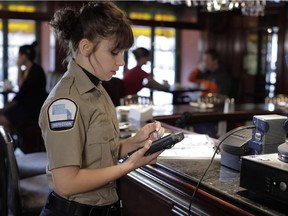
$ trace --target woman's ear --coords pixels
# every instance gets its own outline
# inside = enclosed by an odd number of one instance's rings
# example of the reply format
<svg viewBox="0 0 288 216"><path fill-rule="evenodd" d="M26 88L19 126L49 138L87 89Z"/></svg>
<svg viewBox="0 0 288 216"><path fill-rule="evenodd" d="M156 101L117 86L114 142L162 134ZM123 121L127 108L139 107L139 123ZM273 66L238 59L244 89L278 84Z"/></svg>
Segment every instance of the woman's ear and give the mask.
<svg viewBox="0 0 288 216"><path fill-rule="evenodd" d="M80 53L86 57L88 57L91 53L93 49L93 44L87 39L82 39L79 44L79 49Z"/></svg>

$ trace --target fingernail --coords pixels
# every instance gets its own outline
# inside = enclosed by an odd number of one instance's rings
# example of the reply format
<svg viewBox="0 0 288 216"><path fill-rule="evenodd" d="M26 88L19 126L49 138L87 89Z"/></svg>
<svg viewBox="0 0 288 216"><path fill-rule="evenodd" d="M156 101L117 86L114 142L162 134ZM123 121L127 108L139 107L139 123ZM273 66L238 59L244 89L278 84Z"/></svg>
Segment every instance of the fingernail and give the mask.
<svg viewBox="0 0 288 216"><path fill-rule="evenodd" d="M159 139L160 135L161 134L157 131L154 132L154 137L157 139Z"/></svg>
<svg viewBox="0 0 288 216"><path fill-rule="evenodd" d="M152 140L149 140L149 144L151 147L152 141Z"/></svg>

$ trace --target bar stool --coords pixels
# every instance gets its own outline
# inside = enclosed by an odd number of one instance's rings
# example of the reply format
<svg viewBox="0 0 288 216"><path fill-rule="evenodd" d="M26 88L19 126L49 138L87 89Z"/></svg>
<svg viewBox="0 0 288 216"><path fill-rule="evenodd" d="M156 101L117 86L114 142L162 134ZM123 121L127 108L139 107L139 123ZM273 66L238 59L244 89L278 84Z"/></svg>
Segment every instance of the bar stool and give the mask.
<svg viewBox="0 0 288 216"><path fill-rule="evenodd" d="M35 176L41 174L45 174L46 172L46 168L48 161L46 152L37 152L33 153L30 153L21 155L17 155L16 158L19 170L19 176L21 179L24 178Z"/></svg>
<svg viewBox="0 0 288 216"><path fill-rule="evenodd" d="M41 130L39 126L37 121L32 121L24 125L20 125L13 127L12 132L13 130L12 135L14 142L25 154L28 153L36 152L45 151L44 142L42 138Z"/></svg>
<svg viewBox="0 0 288 216"><path fill-rule="evenodd" d="M46 174L38 175L21 179L20 179L18 166L14 150L14 144L12 139L9 133L5 131L4 127L0 126L0 142L1 148L4 153L4 157L1 157L2 162L5 161L7 172L7 177L8 181L7 183L8 187L7 192L7 205L9 210L11 214L16 216L29 215L39 215L40 211L44 205L49 192L49 188L46 176Z"/></svg>
<svg viewBox="0 0 288 216"><path fill-rule="evenodd" d="M7 192L8 178L7 167L5 157L6 159L6 152L3 146L4 145L0 145L0 215L6 216L7 214L8 216L7 196L8 198Z"/></svg>

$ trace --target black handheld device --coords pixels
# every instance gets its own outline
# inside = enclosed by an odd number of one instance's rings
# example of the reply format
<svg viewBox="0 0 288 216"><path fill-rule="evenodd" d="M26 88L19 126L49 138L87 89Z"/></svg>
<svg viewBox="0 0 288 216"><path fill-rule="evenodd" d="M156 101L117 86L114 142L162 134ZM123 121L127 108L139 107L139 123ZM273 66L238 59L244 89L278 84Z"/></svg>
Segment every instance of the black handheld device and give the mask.
<svg viewBox="0 0 288 216"><path fill-rule="evenodd" d="M151 147L146 151L144 155L147 156L159 151L172 148L175 144L183 140L184 139L184 135L183 132L179 132L177 133L172 133L166 136L152 142ZM135 152L144 147L141 147L137 149L128 153L128 156L132 155Z"/></svg>

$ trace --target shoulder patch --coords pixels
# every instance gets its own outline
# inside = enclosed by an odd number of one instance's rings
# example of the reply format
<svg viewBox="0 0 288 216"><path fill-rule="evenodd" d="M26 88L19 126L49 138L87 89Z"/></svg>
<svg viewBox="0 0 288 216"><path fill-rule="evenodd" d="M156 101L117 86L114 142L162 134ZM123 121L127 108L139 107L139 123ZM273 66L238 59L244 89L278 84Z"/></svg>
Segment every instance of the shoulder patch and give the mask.
<svg viewBox="0 0 288 216"><path fill-rule="evenodd" d="M48 117L51 131L52 130L64 130L68 129L73 128L76 116L78 109L78 107L75 102L69 99L63 98L55 101L49 106L48 111Z"/></svg>

